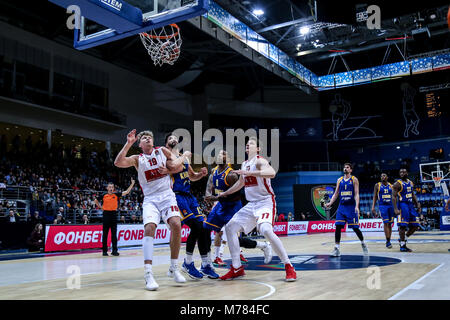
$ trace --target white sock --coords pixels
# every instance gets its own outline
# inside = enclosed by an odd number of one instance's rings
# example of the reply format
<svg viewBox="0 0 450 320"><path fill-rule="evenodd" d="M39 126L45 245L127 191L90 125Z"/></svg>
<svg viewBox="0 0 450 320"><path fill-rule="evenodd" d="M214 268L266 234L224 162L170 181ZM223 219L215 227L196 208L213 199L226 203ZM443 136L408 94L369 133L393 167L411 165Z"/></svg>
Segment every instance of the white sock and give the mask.
<svg viewBox="0 0 450 320"><path fill-rule="evenodd" d="M170 259L171 264L171 268L172 270L176 270L178 267L178 259Z"/></svg>
<svg viewBox="0 0 450 320"><path fill-rule="evenodd" d="M189 264L193 262L193 253L186 253L186 257L185 260L186 264Z"/></svg>
<svg viewBox="0 0 450 320"><path fill-rule="evenodd" d="M154 238L149 236L145 236L143 239L143 248L144 260L153 260L153 242Z"/></svg>
<svg viewBox="0 0 450 320"><path fill-rule="evenodd" d="M335 244L335 248L340 249L340 244Z"/></svg>
<svg viewBox="0 0 450 320"><path fill-rule="evenodd" d="M144 268L145 272L149 272L152 273L152 265L150 264L144 264Z"/></svg>
<svg viewBox="0 0 450 320"><path fill-rule="evenodd" d="M256 248L263 249L267 247L267 243L266 242L258 241L257 240Z"/></svg>
<svg viewBox="0 0 450 320"><path fill-rule="evenodd" d="M202 264L201 263L202 267L208 266L207 265L209 264L210 258L209 260L208 255L203 255L205 256L201 256Z"/></svg>
<svg viewBox="0 0 450 320"><path fill-rule="evenodd" d="M220 252L221 246L215 246L214 249L215 258L221 257L220 256Z"/></svg>
<svg viewBox="0 0 450 320"><path fill-rule="evenodd" d="M281 241L277 235L273 232L273 228L271 224L269 223L262 223L259 227L260 232L271 244L274 250L277 254L282 262L282 263L287 264L291 264L289 258L285 249Z"/></svg>
<svg viewBox="0 0 450 320"><path fill-rule="evenodd" d="M223 257L223 254L225 245L226 244L222 243L219 249L219 256L222 260Z"/></svg>

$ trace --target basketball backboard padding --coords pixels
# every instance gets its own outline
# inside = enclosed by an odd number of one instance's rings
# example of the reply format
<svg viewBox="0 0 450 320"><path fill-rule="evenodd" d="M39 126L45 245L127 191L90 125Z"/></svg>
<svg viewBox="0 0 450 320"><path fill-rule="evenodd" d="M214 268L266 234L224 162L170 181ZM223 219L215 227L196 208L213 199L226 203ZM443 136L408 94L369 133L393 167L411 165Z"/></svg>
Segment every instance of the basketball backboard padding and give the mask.
<svg viewBox="0 0 450 320"><path fill-rule="evenodd" d="M76 0L78 1L70 0L49 0L49 1L66 9L72 5L77 5L80 9L81 15L86 18L97 22L114 30L118 33L122 33L139 28L143 26L143 14L141 9L131 5L124 1L120 0Z"/></svg>
<svg viewBox="0 0 450 320"><path fill-rule="evenodd" d="M80 28L74 28L74 48L82 50L98 46L155 29L168 25L178 23L205 14L208 10L210 0L130 0L126 3L121 0L48 0L51 2L66 8L71 5L79 5L81 9L81 15ZM131 12L131 16L119 16L110 10L115 10L110 5L121 7L118 3L122 3L122 7L129 5L141 11L138 15L137 11ZM162 4L167 4L161 11L159 7ZM136 18L140 14L140 19ZM106 1L109 5L105 5Z"/></svg>

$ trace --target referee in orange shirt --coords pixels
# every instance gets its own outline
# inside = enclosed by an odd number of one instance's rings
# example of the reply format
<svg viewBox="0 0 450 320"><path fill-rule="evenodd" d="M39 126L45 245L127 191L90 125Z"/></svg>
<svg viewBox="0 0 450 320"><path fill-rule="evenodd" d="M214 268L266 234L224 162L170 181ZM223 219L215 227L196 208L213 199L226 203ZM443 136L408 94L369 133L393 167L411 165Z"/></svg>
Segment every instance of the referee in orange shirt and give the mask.
<svg viewBox="0 0 450 320"><path fill-rule="evenodd" d="M127 190L121 193L119 192L115 192L115 185L112 183L108 183L107 188L107 193L97 197L94 201L97 206L102 208L103 212L103 227L102 244L103 256L108 256L108 250L107 239L110 228L111 230L112 252L112 256L119 256L117 245L117 214L119 206L119 202L120 198L129 194L135 184L135 180L132 179L132 183ZM100 206L100 200L104 204Z"/></svg>

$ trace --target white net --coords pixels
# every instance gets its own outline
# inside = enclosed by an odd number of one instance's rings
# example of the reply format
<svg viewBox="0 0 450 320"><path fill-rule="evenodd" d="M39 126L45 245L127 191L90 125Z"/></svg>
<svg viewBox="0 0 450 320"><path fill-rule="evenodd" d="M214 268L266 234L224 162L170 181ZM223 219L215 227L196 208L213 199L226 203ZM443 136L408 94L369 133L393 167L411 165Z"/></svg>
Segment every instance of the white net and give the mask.
<svg viewBox="0 0 450 320"><path fill-rule="evenodd" d="M146 33L140 33L140 37L143 44L155 65L162 66L164 63L172 65L177 61L180 55L182 42L180 31L179 27L175 23L161 28L152 30Z"/></svg>
<svg viewBox="0 0 450 320"><path fill-rule="evenodd" d="M441 186L441 182L442 178L440 177L434 177L433 180L436 188L439 188Z"/></svg>

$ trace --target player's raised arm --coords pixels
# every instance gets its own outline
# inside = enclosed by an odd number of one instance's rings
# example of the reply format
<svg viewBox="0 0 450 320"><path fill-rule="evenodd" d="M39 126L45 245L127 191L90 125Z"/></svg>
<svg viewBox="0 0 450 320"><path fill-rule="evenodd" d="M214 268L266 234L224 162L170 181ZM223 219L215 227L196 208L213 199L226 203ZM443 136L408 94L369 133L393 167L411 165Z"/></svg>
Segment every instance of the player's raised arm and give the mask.
<svg viewBox="0 0 450 320"><path fill-rule="evenodd" d="M375 184L374 189L373 199L372 206L371 210L374 215L376 214L375 207L376 202L378 199L378 194L379 184L377 184L379 183Z"/></svg>
<svg viewBox="0 0 450 320"><path fill-rule="evenodd" d="M135 180L133 179L131 179L131 183L127 190L123 192L122 193L122 197L128 195L131 191L134 186L135 182Z"/></svg>
<svg viewBox="0 0 450 320"><path fill-rule="evenodd" d="M195 172L189 164L188 171L189 179L192 181L197 181L201 179L207 175L208 173L208 172L207 168L203 167L199 172Z"/></svg>
<svg viewBox="0 0 450 320"><path fill-rule="evenodd" d="M400 185L397 180L392 187L392 201L394 209L395 214L398 215L400 214L400 210L399 210L397 205L398 199L398 194L400 190L401 186Z"/></svg>
<svg viewBox="0 0 450 320"><path fill-rule="evenodd" d="M129 150L132 146L137 140L136 133L136 129L133 129L132 131L128 133L127 137L127 141L123 148L121 150L116 157L114 164L117 167L122 168L126 168L134 166L137 170L138 168L138 162L137 160L138 156L136 155L129 157L126 156Z"/></svg>
<svg viewBox="0 0 450 320"><path fill-rule="evenodd" d="M324 205L329 209L336 200L339 194L339 179L338 182L337 182L335 191L330 201L330 202Z"/></svg>

